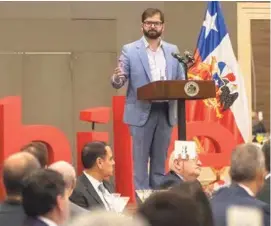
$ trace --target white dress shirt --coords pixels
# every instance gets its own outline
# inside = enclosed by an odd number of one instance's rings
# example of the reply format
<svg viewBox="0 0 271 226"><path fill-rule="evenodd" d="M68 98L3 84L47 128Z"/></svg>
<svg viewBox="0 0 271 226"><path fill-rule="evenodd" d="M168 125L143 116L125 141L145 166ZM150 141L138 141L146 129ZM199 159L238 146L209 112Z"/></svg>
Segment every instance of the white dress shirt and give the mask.
<svg viewBox="0 0 271 226"><path fill-rule="evenodd" d="M250 196L255 197L255 195L251 190L250 188L244 185L239 183L238 185L244 189Z"/></svg>
<svg viewBox="0 0 271 226"><path fill-rule="evenodd" d="M265 176L265 180L266 180L270 177L270 173Z"/></svg>
<svg viewBox="0 0 271 226"><path fill-rule="evenodd" d="M47 218L43 217L41 217L41 216L37 218L49 226L57 226L57 224L53 221Z"/></svg>
<svg viewBox="0 0 271 226"><path fill-rule="evenodd" d="M149 44L144 36L143 35L143 40L145 45L148 57L149 64L151 76L152 76L152 81L166 80L167 79L166 74L166 62L163 49L162 48L163 42L161 39L160 44L156 51L151 50Z"/></svg>
<svg viewBox="0 0 271 226"><path fill-rule="evenodd" d="M111 201L107 199L108 200L106 201L102 193L99 189L100 188L98 188L100 184L102 184L101 182L84 172L83 172L90 182L99 196L103 203L106 209L106 210L110 210L110 208L107 202L108 201ZM107 189L105 188L106 195L110 198L111 195Z"/></svg>

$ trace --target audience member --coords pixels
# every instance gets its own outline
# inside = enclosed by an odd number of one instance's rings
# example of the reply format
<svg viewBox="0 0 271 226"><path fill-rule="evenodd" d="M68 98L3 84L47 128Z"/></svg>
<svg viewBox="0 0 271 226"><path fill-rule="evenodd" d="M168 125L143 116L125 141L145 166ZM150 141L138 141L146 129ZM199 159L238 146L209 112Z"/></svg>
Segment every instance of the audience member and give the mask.
<svg viewBox="0 0 271 226"><path fill-rule="evenodd" d="M111 176L113 176L114 161L111 148L103 142L98 141L96 142L88 143L83 148L81 157L84 168L85 169L81 176L78 177L77 183L75 188L70 198L71 201L80 206L84 208L89 209L99 207L109 210L112 208L112 204L110 204L110 195L113 191L112 187L108 181Z"/></svg>
<svg viewBox="0 0 271 226"><path fill-rule="evenodd" d="M265 133L267 132L262 119L260 119L257 112L252 112L252 133L254 136L258 136L256 135L260 133ZM255 140L256 142L256 137Z"/></svg>
<svg viewBox="0 0 271 226"><path fill-rule="evenodd" d="M263 154L260 149L257 145L248 143L246 144L238 145L232 153L231 160L230 173L232 184L228 187L222 188L216 192L213 196L211 200L211 204L215 226L224 226L228 225L227 218L227 211L230 206L238 205L257 208L262 211L264 218L264 226L270 226L270 207L265 203L259 200L255 199L256 194L260 191L263 185L264 181L265 166L264 162L264 158Z"/></svg>
<svg viewBox="0 0 271 226"><path fill-rule="evenodd" d="M69 196L71 195L75 187L76 183L76 173L74 167L70 164L64 161L59 161L52 164L48 167L49 169L54 170L58 172L63 176L66 186L67 191ZM79 214L86 212L88 212L87 210L81 207L70 201L70 208L69 206L70 212L70 217L73 217Z"/></svg>
<svg viewBox="0 0 271 226"><path fill-rule="evenodd" d="M26 152L27 152L33 155L37 158L40 163L41 167L44 168L48 165L48 151L47 147L44 143L40 142L32 142L26 145L21 148L21 151Z"/></svg>
<svg viewBox="0 0 271 226"><path fill-rule="evenodd" d="M270 140L269 140L263 145L262 150L264 154L265 160L265 165L266 171L265 182L263 187L261 191L258 193L257 198L269 204L270 204Z"/></svg>
<svg viewBox="0 0 271 226"><path fill-rule="evenodd" d="M168 225L173 226L199 226L200 224L199 220L195 214L198 210L197 203L188 194L184 193L179 193L171 191L163 191L161 192L157 192L153 194L148 198L145 201L139 208L137 213L141 216L145 218L151 226L164 226Z"/></svg>
<svg viewBox="0 0 271 226"><path fill-rule="evenodd" d="M170 190L180 193L185 193L189 195L194 201L196 201L198 209L198 218L201 223L201 226L212 226L214 225L213 220L211 207L208 198L204 192L202 187L200 183L197 182L199 181L194 181L190 182L184 182L177 186L175 186Z"/></svg>
<svg viewBox="0 0 271 226"><path fill-rule="evenodd" d="M29 176L25 181L25 186L22 193L23 201L22 201L25 212L28 217L26 219L23 225L26 226L55 226L63 224L68 218L69 208L68 190L66 189L64 180L62 175L55 171L48 169L40 169Z"/></svg>
<svg viewBox="0 0 271 226"><path fill-rule="evenodd" d="M175 151L174 150L171 154L169 161L169 165L170 171L166 174L162 180L161 186L161 189L166 189L173 186L177 185L184 181L192 181L197 180L200 174L201 170L201 163L199 160L197 155L193 157L188 155L185 159Z"/></svg>
<svg viewBox="0 0 271 226"><path fill-rule="evenodd" d="M0 204L0 225L20 225L25 217L24 211L22 207L21 200L22 199L21 195L23 187L23 182L24 178L28 176L33 170L40 168L40 164L34 156L28 153L17 153L10 156L4 161L3 170L3 181L7 196L4 202Z"/></svg>
<svg viewBox="0 0 271 226"><path fill-rule="evenodd" d="M92 214L83 214L80 216L75 217L68 225L69 226L148 226L148 225L142 218L136 217L130 217L122 214L118 214L114 212L107 212L103 210L95 210L90 213Z"/></svg>

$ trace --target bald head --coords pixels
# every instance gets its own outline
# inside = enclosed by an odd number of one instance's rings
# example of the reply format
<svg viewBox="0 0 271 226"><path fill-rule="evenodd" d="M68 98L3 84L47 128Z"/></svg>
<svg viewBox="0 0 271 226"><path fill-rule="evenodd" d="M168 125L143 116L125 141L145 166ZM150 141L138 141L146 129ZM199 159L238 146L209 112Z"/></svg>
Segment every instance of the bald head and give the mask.
<svg viewBox="0 0 271 226"><path fill-rule="evenodd" d="M23 186L23 181L26 177L30 175L30 173L37 169L41 167L38 161L34 156L29 153L21 152L14 154L10 156L4 161L3 172L3 179L6 190L8 196L15 195L21 195L21 193Z"/></svg>
<svg viewBox="0 0 271 226"><path fill-rule="evenodd" d="M50 165L48 168L55 171L59 172L63 177L67 188L73 190L74 186L75 186L76 178L76 174L75 170L73 166L67 162L63 161L59 161Z"/></svg>

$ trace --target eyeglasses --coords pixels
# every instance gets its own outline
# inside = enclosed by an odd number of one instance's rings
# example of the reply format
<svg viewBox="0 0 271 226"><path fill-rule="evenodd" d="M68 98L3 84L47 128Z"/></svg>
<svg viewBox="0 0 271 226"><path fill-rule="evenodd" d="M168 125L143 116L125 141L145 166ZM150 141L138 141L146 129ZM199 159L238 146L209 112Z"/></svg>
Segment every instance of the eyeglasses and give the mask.
<svg viewBox="0 0 271 226"><path fill-rule="evenodd" d="M164 22L156 21L157 22L149 21L144 21L144 25L148 26L149 27L153 25L156 27L158 27L162 25L163 23Z"/></svg>

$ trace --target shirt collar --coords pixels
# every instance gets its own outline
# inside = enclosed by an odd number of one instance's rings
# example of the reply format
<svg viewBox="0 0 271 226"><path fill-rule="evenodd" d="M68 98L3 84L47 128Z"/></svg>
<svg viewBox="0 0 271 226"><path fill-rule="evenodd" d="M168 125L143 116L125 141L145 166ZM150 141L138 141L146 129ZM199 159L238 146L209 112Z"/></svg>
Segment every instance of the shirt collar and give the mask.
<svg viewBox="0 0 271 226"><path fill-rule="evenodd" d="M95 189L96 190L98 190L99 185L102 184L101 182L96 179L85 172L83 172L90 182Z"/></svg>
<svg viewBox="0 0 271 226"><path fill-rule="evenodd" d="M244 185L239 183L238 185L244 189L250 196L255 197L255 195L251 190L250 188Z"/></svg>
<svg viewBox="0 0 271 226"><path fill-rule="evenodd" d="M149 46L149 44L146 38L145 37L145 36L142 37L144 44L144 45L147 49ZM160 42L159 47L162 47L163 43L163 41L160 37Z"/></svg>
<svg viewBox="0 0 271 226"><path fill-rule="evenodd" d="M269 177L270 179L270 173L266 175L265 177L266 181Z"/></svg>
<svg viewBox="0 0 271 226"><path fill-rule="evenodd" d="M57 226L57 224L53 221L47 218L43 217L41 217L41 216L37 218L49 226Z"/></svg>

